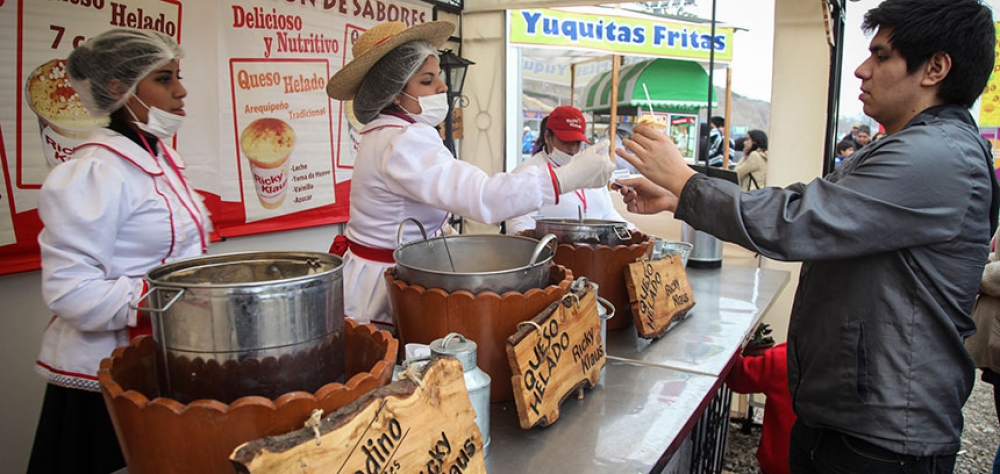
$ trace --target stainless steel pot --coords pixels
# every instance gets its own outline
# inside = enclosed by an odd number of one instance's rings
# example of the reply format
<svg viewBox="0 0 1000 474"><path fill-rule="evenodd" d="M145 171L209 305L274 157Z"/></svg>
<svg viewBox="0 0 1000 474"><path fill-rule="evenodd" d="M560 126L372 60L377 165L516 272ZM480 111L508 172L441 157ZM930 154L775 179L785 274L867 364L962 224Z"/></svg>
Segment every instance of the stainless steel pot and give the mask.
<svg viewBox="0 0 1000 474"><path fill-rule="evenodd" d="M574 219L536 218L535 235L552 234L556 236L560 244L579 245L606 245L612 247L623 244L632 238L626 222L594 219Z"/></svg>
<svg viewBox="0 0 1000 474"><path fill-rule="evenodd" d="M274 398L290 391L314 391L328 383L342 380L344 369L343 338L343 283L341 258L325 253L297 252L246 252L199 257L175 261L152 269L145 275L150 285L148 308L138 308L151 313L154 339L159 343L161 351L159 363L161 394L185 403L202 398L216 399L227 403L242 396L256 395Z"/></svg>
<svg viewBox="0 0 1000 474"><path fill-rule="evenodd" d="M466 290L475 294L484 291L493 291L499 294L509 291L525 292L533 288L543 288L548 285L550 264L555 254L556 245L554 236L545 236L540 240L524 237L497 235L463 235L428 238L421 224L410 217L401 224L397 238L399 245L394 252L395 268L395 277L410 284L415 284L428 288L440 288L448 292ZM418 225L425 240L405 244L401 243L404 226L411 221Z"/></svg>

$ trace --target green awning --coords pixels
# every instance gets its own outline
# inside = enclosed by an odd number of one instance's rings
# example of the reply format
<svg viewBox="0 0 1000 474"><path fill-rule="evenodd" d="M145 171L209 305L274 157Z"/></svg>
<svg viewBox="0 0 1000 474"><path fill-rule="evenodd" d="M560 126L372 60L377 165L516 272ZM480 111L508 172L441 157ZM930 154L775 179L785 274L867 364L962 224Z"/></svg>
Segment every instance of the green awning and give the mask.
<svg viewBox="0 0 1000 474"><path fill-rule="evenodd" d="M694 109L707 107L708 74L699 63L692 61L659 58L646 60L623 66L619 73L618 107L620 111L627 108L648 110L649 104L642 84L646 84L654 111L675 111L679 109ZM611 71L596 76L587 86L584 97L585 101L582 110L600 114L609 113L611 106L609 99L611 92ZM718 106L713 97L712 107Z"/></svg>

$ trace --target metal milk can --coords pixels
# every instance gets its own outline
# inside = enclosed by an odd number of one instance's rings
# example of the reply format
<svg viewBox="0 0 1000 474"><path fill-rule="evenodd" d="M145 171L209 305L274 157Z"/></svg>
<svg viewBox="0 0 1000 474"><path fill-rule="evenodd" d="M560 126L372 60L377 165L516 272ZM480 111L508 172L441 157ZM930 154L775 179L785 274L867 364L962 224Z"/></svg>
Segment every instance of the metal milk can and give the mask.
<svg viewBox="0 0 1000 474"><path fill-rule="evenodd" d="M443 338L432 341L430 347L432 358L445 356L458 359L463 366L465 384L473 407L476 414L476 421L483 439L484 458L489 454L490 437L490 399L491 377L477 366L477 343L453 331Z"/></svg>
<svg viewBox="0 0 1000 474"><path fill-rule="evenodd" d="M597 304L598 312L600 320L600 332L603 349L606 358L607 356L607 328L608 320L615 316L615 305L608 300L599 296L599 286L597 283L590 281L585 277L580 277L571 284L571 290L575 292L580 292L588 285L593 289ZM604 386L606 369L608 364L606 359L605 366L601 369L598 383Z"/></svg>

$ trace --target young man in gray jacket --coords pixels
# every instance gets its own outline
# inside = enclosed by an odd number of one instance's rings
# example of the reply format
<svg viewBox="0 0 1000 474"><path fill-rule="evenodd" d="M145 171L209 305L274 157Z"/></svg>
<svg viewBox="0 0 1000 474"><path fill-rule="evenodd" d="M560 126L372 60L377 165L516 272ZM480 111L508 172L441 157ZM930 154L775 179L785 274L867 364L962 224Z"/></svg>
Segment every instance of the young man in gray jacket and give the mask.
<svg viewBox="0 0 1000 474"><path fill-rule="evenodd" d="M857 151L827 176L809 183L742 193L734 184L693 173L673 145L659 134L638 126L624 146L633 153L617 152L647 177L624 181L629 211L647 213L669 210L693 227L775 259L803 262L789 327L788 359L790 388L798 420L792 431L790 465L793 473L889 472L952 473L963 424L961 409L974 385L974 365L962 341L975 330L971 314L1000 202L989 145L980 135L968 109L983 91L993 67L995 34L991 11L978 0L887 0L866 14L863 29L875 33L869 47L870 55L854 72L862 81L860 98L866 114L885 126L888 137Z"/></svg>

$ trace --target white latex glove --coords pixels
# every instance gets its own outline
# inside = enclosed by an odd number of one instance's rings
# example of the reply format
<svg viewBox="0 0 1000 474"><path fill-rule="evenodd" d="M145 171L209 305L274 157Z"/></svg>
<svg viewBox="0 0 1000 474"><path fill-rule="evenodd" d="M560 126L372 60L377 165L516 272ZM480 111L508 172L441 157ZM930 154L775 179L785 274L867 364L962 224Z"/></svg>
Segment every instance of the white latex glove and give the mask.
<svg viewBox="0 0 1000 474"><path fill-rule="evenodd" d="M608 155L609 145L608 140L603 140L577 154L569 163L554 170L560 188L559 193L566 193L580 189L599 188L607 185L615 168Z"/></svg>

